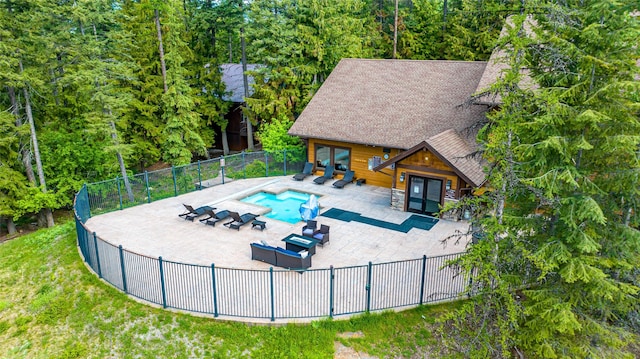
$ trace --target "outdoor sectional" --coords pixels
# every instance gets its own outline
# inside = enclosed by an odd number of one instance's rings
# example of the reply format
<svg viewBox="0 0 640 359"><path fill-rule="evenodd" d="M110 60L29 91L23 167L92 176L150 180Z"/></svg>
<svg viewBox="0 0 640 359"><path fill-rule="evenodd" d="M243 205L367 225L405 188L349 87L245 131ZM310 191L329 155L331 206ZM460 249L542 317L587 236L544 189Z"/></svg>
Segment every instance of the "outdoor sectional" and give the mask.
<svg viewBox="0 0 640 359"><path fill-rule="evenodd" d="M252 260L259 260L272 265L290 269L305 269L311 267L311 255L303 256L299 253L278 247L274 247L257 243L251 243Z"/></svg>

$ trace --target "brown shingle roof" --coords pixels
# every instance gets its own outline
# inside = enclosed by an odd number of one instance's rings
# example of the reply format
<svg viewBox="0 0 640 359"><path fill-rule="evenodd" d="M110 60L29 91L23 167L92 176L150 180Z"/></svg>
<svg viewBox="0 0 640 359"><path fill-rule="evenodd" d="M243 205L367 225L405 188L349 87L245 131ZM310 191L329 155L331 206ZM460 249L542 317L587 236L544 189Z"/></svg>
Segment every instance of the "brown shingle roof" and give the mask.
<svg viewBox="0 0 640 359"><path fill-rule="evenodd" d="M428 139L427 143L432 147L432 151L438 155L447 162L453 168L454 168L465 181L477 187L478 187L484 182L486 177L482 167L482 162L477 159L474 155L474 151L462 137L452 130L448 130Z"/></svg>
<svg viewBox="0 0 640 359"><path fill-rule="evenodd" d="M497 105L502 103L502 99L500 94L489 90L491 85L495 84L498 80L502 78L503 72L509 69L508 60L508 53L503 49L495 48L491 55L485 70L479 82L475 93L476 97L473 102L477 104ZM522 88L529 89L536 89L537 87L526 68L521 71L522 77L519 84ZM525 33L529 34L533 33L532 28L536 23L534 19L530 17L523 23ZM501 32L500 37L508 36L508 30L514 26L512 17L508 17L505 24Z"/></svg>
<svg viewBox="0 0 640 359"><path fill-rule="evenodd" d="M226 64L221 64L220 68L222 72L222 81L225 85L227 93L223 96L223 100L238 103L243 103L245 94L244 91L243 69L242 64L233 64L230 63ZM253 89L252 85L254 82L253 76L248 76L249 96L253 93ZM258 65L254 64L247 64L247 70L250 71L257 69Z"/></svg>
<svg viewBox="0 0 640 359"><path fill-rule="evenodd" d="M483 117L484 106L465 105L476 89L487 62L436 61L342 59L289 130L289 134L307 138L315 138L395 148L407 149L450 128L461 132Z"/></svg>

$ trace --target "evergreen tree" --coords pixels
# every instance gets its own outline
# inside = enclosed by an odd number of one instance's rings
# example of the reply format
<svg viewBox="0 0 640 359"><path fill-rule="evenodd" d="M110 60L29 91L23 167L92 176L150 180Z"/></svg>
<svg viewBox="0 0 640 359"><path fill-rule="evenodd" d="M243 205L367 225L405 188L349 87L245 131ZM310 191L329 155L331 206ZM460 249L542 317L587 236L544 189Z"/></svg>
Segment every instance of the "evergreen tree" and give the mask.
<svg viewBox="0 0 640 359"><path fill-rule="evenodd" d="M492 115L484 135L485 155L492 163L489 179L493 190L475 200L478 209L475 228L481 240L472 245L460 264L476 273L472 294L478 294L447 322L457 349L469 356L509 357L518 353L533 357L558 358L601 358L632 357L625 349L630 337L620 319L638 316L638 267L640 263L640 234L637 229L639 178L638 148L640 135L637 69L639 24L630 14L634 2L570 1L562 4L546 4L543 14L536 16L529 32L525 15L514 17L514 26L504 38L510 67L496 88L502 98L501 109ZM537 84L535 88L521 86L525 68Z"/></svg>

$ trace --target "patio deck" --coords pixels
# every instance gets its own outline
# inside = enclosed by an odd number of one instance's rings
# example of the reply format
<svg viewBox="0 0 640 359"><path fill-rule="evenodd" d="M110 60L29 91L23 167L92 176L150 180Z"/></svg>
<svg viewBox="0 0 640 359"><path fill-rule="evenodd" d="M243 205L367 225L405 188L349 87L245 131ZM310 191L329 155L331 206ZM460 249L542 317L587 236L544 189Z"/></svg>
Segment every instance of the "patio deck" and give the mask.
<svg viewBox="0 0 640 359"><path fill-rule="evenodd" d="M270 245L285 247L281 239L292 233L300 233L303 223L291 224L262 216L258 218L266 222L266 229L262 231L252 229L250 224L242 227L239 231L231 230L219 223L214 227L205 225L196 220L192 223L177 216L184 211L183 203L196 207L207 205L240 213L249 212L262 215L270 210L266 208L237 200L260 190L276 192L291 189L319 194L320 214L332 208L355 212L372 219L400 224L413 214L390 209L390 190L376 186L351 184L342 189L334 188L329 181L323 185L314 184L311 177L303 181L295 181L289 176L231 181L198 191L118 211L99 215L88 220L86 226L104 240L115 245L122 245L124 249L154 258L162 256L163 260L202 265L214 264L218 267L252 269L268 269L271 265L258 261L252 261L249 243L264 240ZM456 244L454 239L443 244L441 240L459 231L466 232L469 223L441 220L430 230L412 228L406 233L356 221L347 222L337 219L319 216L317 222L331 226L331 239L329 244L317 249L311 269L352 266L419 258L424 255L430 257L464 251L468 238L464 238Z"/></svg>

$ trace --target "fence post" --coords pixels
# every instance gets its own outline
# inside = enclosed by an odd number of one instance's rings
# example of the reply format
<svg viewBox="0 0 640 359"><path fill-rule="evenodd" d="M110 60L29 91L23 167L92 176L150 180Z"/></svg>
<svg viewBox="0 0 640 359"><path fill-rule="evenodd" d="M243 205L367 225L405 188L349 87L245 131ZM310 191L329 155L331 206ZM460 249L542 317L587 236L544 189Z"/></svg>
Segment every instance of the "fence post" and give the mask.
<svg viewBox="0 0 640 359"><path fill-rule="evenodd" d="M218 312L217 299L216 280L215 271L215 267L214 263L211 264L212 282L213 299L214 311L214 317L218 317L219 313Z"/></svg>
<svg viewBox="0 0 640 359"><path fill-rule="evenodd" d="M246 179L246 162L245 153L246 152L242 151L242 160L243 174L243 178Z"/></svg>
<svg viewBox="0 0 640 359"><path fill-rule="evenodd" d="M268 177L269 177L269 165L268 152L265 152L265 176Z"/></svg>
<svg viewBox="0 0 640 359"><path fill-rule="evenodd" d="M274 288L273 271L273 267L270 267L270 272L269 270L270 276L270 284L271 314L271 321L275 321L275 309Z"/></svg>
<svg viewBox="0 0 640 359"><path fill-rule="evenodd" d="M99 278L102 278L100 261L99 252L97 242L97 236L96 232L93 232L94 245L96 257L97 267Z"/></svg>
<svg viewBox="0 0 640 359"><path fill-rule="evenodd" d="M371 291L371 287L372 267L372 263L370 260L368 263L367 279L366 290L366 313L370 312L370 307Z"/></svg>
<svg viewBox="0 0 640 359"><path fill-rule="evenodd" d="M144 175L146 188L147 194L148 203L151 203L150 189L149 187L148 172L146 171L145 170Z"/></svg>
<svg viewBox="0 0 640 359"><path fill-rule="evenodd" d="M220 163L222 180L221 182L224 186L225 182L225 174L226 160L223 154L219 163Z"/></svg>
<svg viewBox="0 0 640 359"><path fill-rule="evenodd" d="M126 278L125 268L123 252L123 248L122 245L119 245L119 254L121 266L122 279L123 285L123 291L126 293L128 293Z"/></svg>
<svg viewBox="0 0 640 359"><path fill-rule="evenodd" d="M283 173L286 177L287 173L287 152L285 148L283 151L283 169L284 173Z"/></svg>
<svg viewBox="0 0 640 359"><path fill-rule="evenodd" d="M330 290L329 297L330 295L329 302L330 307L329 310L329 317L333 319L334 309L334 278L335 280L334 268L332 264L330 267Z"/></svg>
<svg viewBox="0 0 640 359"><path fill-rule="evenodd" d="M178 196L177 181L177 177L175 172L175 168L172 164L171 170L172 174L172 178L174 187L174 196Z"/></svg>
<svg viewBox="0 0 640 359"><path fill-rule="evenodd" d="M159 270L161 285L162 298L162 302L163 308L167 308L166 299L165 281L164 278L163 261L161 256L157 259L159 259Z"/></svg>
<svg viewBox="0 0 640 359"><path fill-rule="evenodd" d="M198 181L199 185L198 186L198 190L201 190L202 188L201 168L201 163L199 159L197 163L198 173Z"/></svg>
<svg viewBox="0 0 640 359"><path fill-rule="evenodd" d="M123 208L123 203L121 191L121 188L119 180L119 176L116 176L116 182L118 193L119 198L119 202L120 210L124 209Z"/></svg>
<svg viewBox="0 0 640 359"><path fill-rule="evenodd" d="M422 268L421 283L419 299L419 304L422 305L423 303L424 294L424 290L426 274L426 259L427 259L426 255L423 255L422 262Z"/></svg>
<svg viewBox="0 0 640 359"><path fill-rule="evenodd" d="M469 282L468 286L469 288L467 292L467 297L470 298L471 298L473 289L473 266L469 272Z"/></svg>

